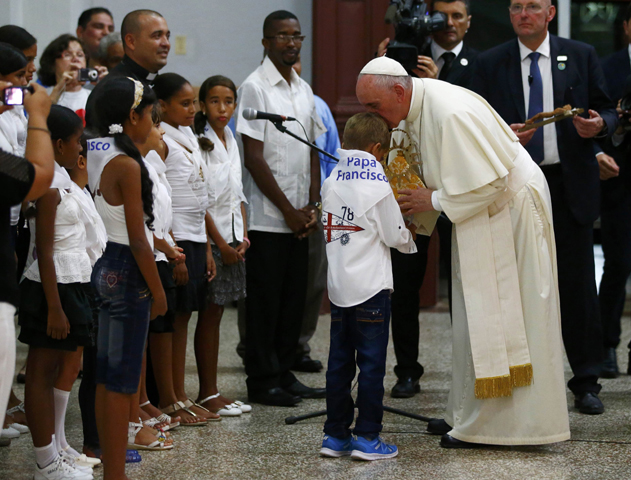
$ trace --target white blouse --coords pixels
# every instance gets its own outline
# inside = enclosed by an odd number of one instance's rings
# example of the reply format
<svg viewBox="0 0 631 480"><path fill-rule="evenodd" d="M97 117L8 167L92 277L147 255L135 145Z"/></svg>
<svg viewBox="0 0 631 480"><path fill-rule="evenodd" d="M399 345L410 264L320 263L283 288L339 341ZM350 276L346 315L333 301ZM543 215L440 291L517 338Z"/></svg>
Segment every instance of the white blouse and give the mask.
<svg viewBox="0 0 631 480"><path fill-rule="evenodd" d="M55 220L54 231L53 260L57 279L57 283L65 284L76 283L89 283L92 270L92 265L86 249L86 226L83 219L81 202L77 195L81 195L80 188L78 193L71 188L72 183L66 171L59 165L55 163L55 176L51 187L58 189L61 199L57 207ZM36 222L34 218L30 220L31 236L31 246L29 251L32 261L25 272L24 276L32 281L41 282L40 273L35 245Z"/></svg>
<svg viewBox="0 0 631 480"><path fill-rule="evenodd" d="M176 241L190 241L200 243L206 243L207 239L204 217L208 206L208 189L207 185L208 173L204 160L202 159L197 139L190 128L186 127L175 128L164 122L160 125L165 131L164 140L169 150L168 155L165 161L167 178L172 190L172 201L173 213L172 230Z"/></svg>
<svg viewBox="0 0 631 480"><path fill-rule="evenodd" d="M153 212L155 218L154 223L154 237L165 240L172 246L176 245L169 233L172 227L172 212L171 189L166 177L166 165L156 151L151 151L143 158L153 184L153 195L154 199ZM154 247L154 253L156 261L168 261L166 254Z"/></svg>
<svg viewBox="0 0 631 480"><path fill-rule="evenodd" d="M225 128L224 132L226 143L226 147L211 126L207 122L204 132L204 136L214 143L214 148L211 152L201 151L208 170L208 185L210 206L208 210L220 235L228 243L243 241L243 217L241 209L242 202L247 202L243 193L241 162L237 143L230 128Z"/></svg>

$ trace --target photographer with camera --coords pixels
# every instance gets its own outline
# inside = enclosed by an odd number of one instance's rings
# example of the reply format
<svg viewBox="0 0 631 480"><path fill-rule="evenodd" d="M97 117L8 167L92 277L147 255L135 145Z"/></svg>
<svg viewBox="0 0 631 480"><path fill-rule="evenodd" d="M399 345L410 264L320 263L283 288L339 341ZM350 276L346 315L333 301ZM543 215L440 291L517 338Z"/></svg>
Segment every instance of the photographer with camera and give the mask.
<svg viewBox="0 0 631 480"><path fill-rule="evenodd" d="M24 107L29 116L26 128L28 133L23 154L15 155L9 145L0 141L0 263L3 267L0 271L0 369L3 373L0 377L0 419L4 419L15 366L15 338L14 315L17 304L18 291L14 250L11 246L10 213L11 206L18 204L25 200L34 200L46 192L53 178L54 164L54 157L46 122L50 108L50 100L44 89L37 85L32 85L33 93L24 90ZM0 45L0 96L4 99L5 90L15 84L3 80L9 62L2 46ZM16 107L1 105L0 116L6 115Z"/></svg>
<svg viewBox="0 0 631 480"><path fill-rule="evenodd" d="M418 57L418 66L412 73L421 78L434 78L444 80L452 84L467 88L471 78L472 66L479 52L465 45L463 41L471 23L470 6L470 0L434 0L432 12L442 12L446 18L446 24L444 29L434 32L431 36L431 42L423 49ZM388 37L379 45L378 56L384 55L390 42Z"/></svg>
<svg viewBox="0 0 631 480"><path fill-rule="evenodd" d="M100 66L90 69L86 69L86 56L82 45L79 39L69 34L63 34L51 42L44 51L40 60L40 68L38 72L39 80L45 85L53 103L69 108L75 112L85 121L85 111L87 100L91 92L85 86L86 82L96 83L107 74L107 68Z"/></svg>
<svg viewBox="0 0 631 480"><path fill-rule="evenodd" d="M631 181L629 139L630 122L631 92L629 77L631 73L631 45L628 46L604 59L602 65L611 98L618 103L618 112L620 116L620 125L612 140L605 143L601 152L596 155L600 171L601 189L601 240L605 263L599 290L600 313L603 332L603 346L605 350L605 357L601 371L601 378L616 378L619 373L616 353L616 349L620 342L621 321L626 295L626 283L631 271L631 190L629 182ZM631 4L625 11L623 27L630 44L631 42ZM626 372L631 373L631 366Z"/></svg>

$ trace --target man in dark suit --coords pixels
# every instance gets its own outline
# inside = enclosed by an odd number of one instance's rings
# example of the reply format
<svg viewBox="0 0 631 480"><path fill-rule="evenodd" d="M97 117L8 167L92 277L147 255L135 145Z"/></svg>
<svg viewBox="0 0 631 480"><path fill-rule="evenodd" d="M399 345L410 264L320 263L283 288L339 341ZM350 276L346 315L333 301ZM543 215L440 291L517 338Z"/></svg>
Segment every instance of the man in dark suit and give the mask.
<svg viewBox="0 0 631 480"><path fill-rule="evenodd" d="M567 385L575 395L575 406L584 414L601 414L605 408L598 396L601 387L598 381L603 354L602 337L595 280L593 249L593 222L599 217L599 168L594 153L594 139L604 138L615 130L617 123L616 113L606 91L606 83L595 49L588 45L550 35L547 26L557 12L549 0L512 0L509 8L511 22L518 37L478 56L471 88L484 97L511 126L536 163L540 165L546 177L551 193L556 243L563 337L567 355L574 375ZM527 119L538 113L550 111L566 104L585 109L587 118L577 117L522 133L517 133Z"/></svg>
<svg viewBox="0 0 631 480"><path fill-rule="evenodd" d="M392 295L392 329L393 341L397 363L394 370L397 377L397 382L390 393L393 398L410 398L420 391L419 380L425 370L418 360L419 352L419 322L418 317L420 305L419 294L426 268L429 237L419 235L416 241L418 253L411 255L404 255L392 248L392 257L394 284L394 291ZM472 66L479 52L464 44L463 40L471 24L469 0L440 0L434 2L433 11L443 12L447 17L447 26L445 30L433 34L431 42L418 58L418 67L414 72L419 78L437 78L459 86L468 87L472 77ZM450 263L451 247L451 222L445 217L440 217L438 225L440 239L441 251L446 253L447 263ZM378 54L383 55L390 39L386 39L380 46Z"/></svg>
<svg viewBox="0 0 631 480"><path fill-rule="evenodd" d="M604 271L599 290L600 312L603 329L603 344L605 351L605 359L602 366L601 376L607 378L616 378L619 372L616 354L616 349L620 341L621 321L626 295L626 283L631 271L631 190L628 183L631 178L629 155L626 143L617 147L609 140L603 146L604 152L597 154L600 169L601 187L601 239L605 262ZM631 46L627 46L603 60L602 65L611 98L616 102L624 96L627 79L631 73ZM628 39L631 43L631 4L626 9L623 26ZM627 371L631 372L631 363Z"/></svg>

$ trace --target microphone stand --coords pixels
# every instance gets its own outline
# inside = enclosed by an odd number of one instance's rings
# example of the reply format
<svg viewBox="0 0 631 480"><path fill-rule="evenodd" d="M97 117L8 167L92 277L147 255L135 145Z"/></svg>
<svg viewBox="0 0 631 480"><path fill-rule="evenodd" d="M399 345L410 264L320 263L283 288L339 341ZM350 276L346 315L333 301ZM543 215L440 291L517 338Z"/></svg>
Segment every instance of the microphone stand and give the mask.
<svg viewBox="0 0 631 480"><path fill-rule="evenodd" d="M274 121L270 120L273 124L279 131L288 135L292 137L320 153L332 159L336 162L340 161L338 158L323 150L318 147L314 144L300 137L289 130L283 125L281 121Z"/></svg>

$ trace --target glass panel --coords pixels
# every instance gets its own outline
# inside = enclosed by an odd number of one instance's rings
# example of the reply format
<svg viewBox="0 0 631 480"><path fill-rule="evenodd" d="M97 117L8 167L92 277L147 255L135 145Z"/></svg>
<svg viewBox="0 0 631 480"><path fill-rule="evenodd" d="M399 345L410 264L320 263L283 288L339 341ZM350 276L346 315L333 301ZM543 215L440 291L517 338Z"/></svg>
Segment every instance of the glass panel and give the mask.
<svg viewBox="0 0 631 480"><path fill-rule="evenodd" d="M622 24L625 11L629 3L623 2L581 2L573 1L571 8L571 30L573 39L585 42L594 46L600 56L606 56L624 47L627 41L623 33Z"/></svg>

